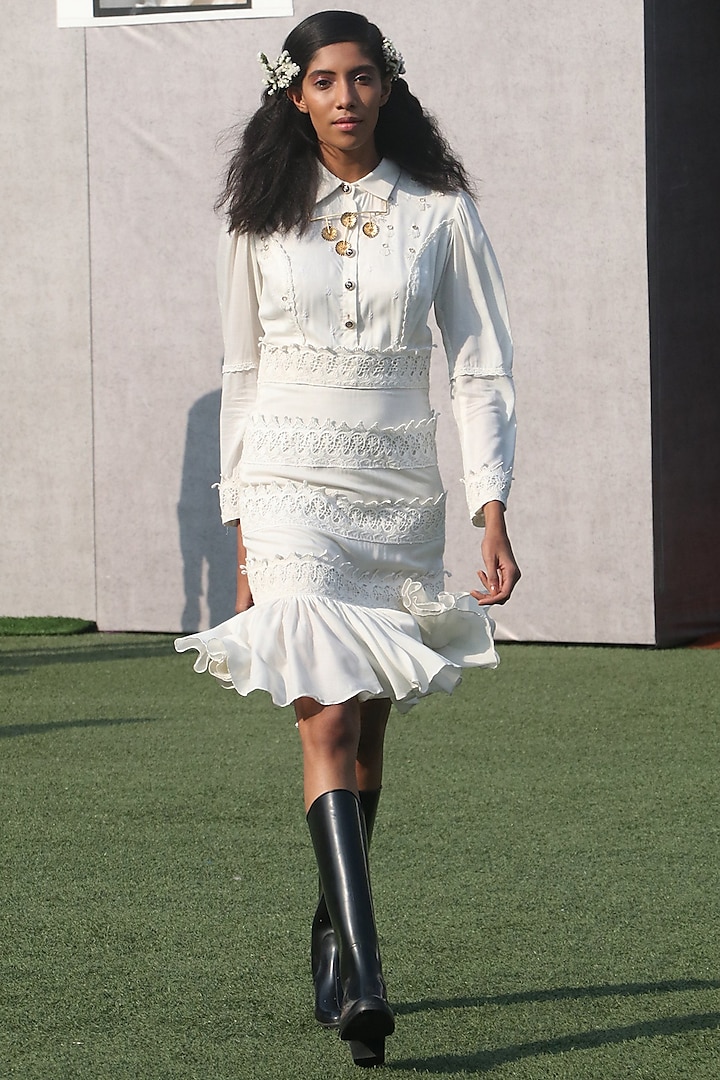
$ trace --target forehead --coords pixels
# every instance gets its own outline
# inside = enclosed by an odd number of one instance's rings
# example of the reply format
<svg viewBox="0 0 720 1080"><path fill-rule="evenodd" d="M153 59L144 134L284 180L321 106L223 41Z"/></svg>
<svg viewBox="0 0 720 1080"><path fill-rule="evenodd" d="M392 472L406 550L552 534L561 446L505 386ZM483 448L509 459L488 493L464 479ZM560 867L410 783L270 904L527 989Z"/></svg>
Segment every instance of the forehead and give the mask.
<svg viewBox="0 0 720 1080"><path fill-rule="evenodd" d="M319 70L338 72L364 66L377 67L372 60L357 42L340 42L323 47L314 54L308 66L308 71Z"/></svg>

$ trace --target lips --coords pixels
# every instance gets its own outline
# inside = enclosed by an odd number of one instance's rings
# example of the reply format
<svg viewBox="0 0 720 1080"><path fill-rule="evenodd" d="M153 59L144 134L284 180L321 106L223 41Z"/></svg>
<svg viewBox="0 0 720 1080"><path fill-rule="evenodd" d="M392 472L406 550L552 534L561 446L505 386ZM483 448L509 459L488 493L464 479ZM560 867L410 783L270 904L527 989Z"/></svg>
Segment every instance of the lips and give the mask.
<svg viewBox="0 0 720 1080"><path fill-rule="evenodd" d="M333 125L345 130L351 130L359 124L360 122L359 118L353 117L343 117L333 121Z"/></svg>

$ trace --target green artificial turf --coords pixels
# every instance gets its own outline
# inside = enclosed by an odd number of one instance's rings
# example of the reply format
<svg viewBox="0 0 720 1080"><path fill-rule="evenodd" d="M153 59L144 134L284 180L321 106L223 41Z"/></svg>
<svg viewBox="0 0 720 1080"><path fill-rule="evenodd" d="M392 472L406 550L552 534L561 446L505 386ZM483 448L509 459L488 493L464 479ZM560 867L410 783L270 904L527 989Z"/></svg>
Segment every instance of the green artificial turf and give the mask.
<svg viewBox="0 0 720 1080"><path fill-rule="evenodd" d="M36 616L22 617L0 616L0 636L26 636L75 635L96 629L96 624L87 620L65 617Z"/></svg>
<svg viewBox="0 0 720 1080"><path fill-rule="evenodd" d="M386 780L372 846L374 888L385 970L398 1028L388 1043L387 1075L528 1080L716 1080L720 1071L720 805L717 777L720 651L674 651L501 645L502 664L495 673L471 672L452 698L434 698L392 721L388 736ZM274 710L263 695L245 699L192 672L190 656L177 657L165 636L87 634L70 638L0 638L0 797L2 821L0 996L0 1077L27 1080L323 1080L361 1075L335 1034L314 1023L307 952L316 876L302 812L301 755L291 712Z"/></svg>

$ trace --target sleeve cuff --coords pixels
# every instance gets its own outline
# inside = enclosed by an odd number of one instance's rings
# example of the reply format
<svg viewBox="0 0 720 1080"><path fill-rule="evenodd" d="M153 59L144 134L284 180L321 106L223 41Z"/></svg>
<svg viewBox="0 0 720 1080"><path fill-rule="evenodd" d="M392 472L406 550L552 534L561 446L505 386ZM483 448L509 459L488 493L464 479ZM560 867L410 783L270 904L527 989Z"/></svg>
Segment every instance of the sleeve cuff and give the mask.
<svg viewBox="0 0 720 1080"><path fill-rule="evenodd" d="M498 500L506 506L512 481L512 468L506 469L502 463L494 466L484 466L478 471L471 471L464 480L467 503L473 525L477 527L485 527L485 516L482 508L487 502Z"/></svg>
<svg viewBox="0 0 720 1080"><path fill-rule="evenodd" d="M230 525L236 525L240 519L240 498L241 486L237 479L222 477L217 487L219 492L220 511L223 524Z"/></svg>

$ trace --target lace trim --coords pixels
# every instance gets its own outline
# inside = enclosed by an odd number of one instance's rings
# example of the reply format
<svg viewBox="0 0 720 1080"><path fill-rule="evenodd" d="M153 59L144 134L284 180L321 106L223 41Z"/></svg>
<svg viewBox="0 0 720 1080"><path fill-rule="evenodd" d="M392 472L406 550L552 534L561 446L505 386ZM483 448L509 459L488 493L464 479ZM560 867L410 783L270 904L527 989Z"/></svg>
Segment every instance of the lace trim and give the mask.
<svg viewBox="0 0 720 1080"><path fill-rule="evenodd" d="M240 514L245 532L260 531L277 522L293 527L307 528L360 541L396 544L431 542L443 538L445 521L445 493L433 500L365 502L353 501L340 494L305 484L288 482L283 484L251 485L243 490Z"/></svg>
<svg viewBox="0 0 720 1080"><path fill-rule="evenodd" d="M469 360L465 360L454 368L451 373L451 381L455 381L459 378L465 376L476 378L480 378L493 379L501 377L512 378L512 373L501 365L499 365L494 368L487 368L471 367Z"/></svg>
<svg viewBox="0 0 720 1080"><path fill-rule="evenodd" d="M366 427L362 424L356 428L327 421L257 416L251 422L244 438L243 461L255 464L282 463L295 466L357 468L369 467L398 469L428 467L436 464L435 430L436 418L434 414L427 418L394 428Z"/></svg>
<svg viewBox="0 0 720 1080"><path fill-rule="evenodd" d="M340 557L325 559L317 556L296 554L268 560L248 560L247 566L249 583L256 602L306 594L322 596L329 599L371 607L381 607L405 610L402 595L403 586L408 577L407 572L383 576L378 573L359 572L352 563L345 561ZM437 595L443 588L443 574L425 574L418 579L430 594Z"/></svg>
<svg viewBox="0 0 720 1080"><path fill-rule="evenodd" d="M221 518L222 522L234 521L239 519L241 515L241 508L240 504L242 487L236 479L229 477L222 477L219 483L213 486L218 488Z"/></svg>
<svg viewBox="0 0 720 1080"><path fill-rule="evenodd" d="M483 525L485 516L477 509L489 500L499 500L505 504L508 498L512 480L512 468L506 469L502 463L494 466L485 465L479 470L470 471L464 481L469 510L476 515L473 519L474 523Z"/></svg>
<svg viewBox="0 0 720 1080"><path fill-rule="evenodd" d="M237 373L247 373L256 371L258 367L257 361L253 360L247 360L245 361L239 361L235 363L227 364L223 363L221 371L222 374Z"/></svg>
<svg viewBox="0 0 720 1080"><path fill-rule="evenodd" d="M261 347L260 382L271 383L293 383L353 388L428 388L431 349L384 351L375 350L371 351L317 348L306 345L275 345L263 343Z"/></svg>

